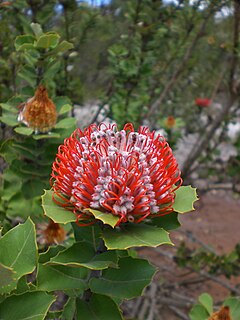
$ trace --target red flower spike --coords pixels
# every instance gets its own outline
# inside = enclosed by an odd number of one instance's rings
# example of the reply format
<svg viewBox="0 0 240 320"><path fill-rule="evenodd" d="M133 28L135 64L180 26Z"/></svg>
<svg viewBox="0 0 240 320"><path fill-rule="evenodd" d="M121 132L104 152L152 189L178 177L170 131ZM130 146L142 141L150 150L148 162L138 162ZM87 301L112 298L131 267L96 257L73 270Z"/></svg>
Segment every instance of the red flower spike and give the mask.
<svg viewBox="0 0 240 320"><path fill-rule="evenodd" d="M95 222L94 216L84 209L91 208L120 217L117 225L128 221L138 223L147 218L164 215L173 211L172 206L175 196L174 192L182 183L177 163L165 138L160 135L156 136L146 127L140 127L136 133L132 124L126 124L123 130L118 131L116 125L110 125L100 124L99 126L91 125L82 132L79 128L60 146L52 168L51 181L54 193L53 199L58 204L74 212L80 225L88 225ZM59 196L61 201L57 200Z"/></svg>
<svg viewBox="0 0 240 320"><path fill-rule="evenodd" d="M208 107L212 104L212 100L207 98L196 98L195 100L195 104L200 107Z"/></svg>

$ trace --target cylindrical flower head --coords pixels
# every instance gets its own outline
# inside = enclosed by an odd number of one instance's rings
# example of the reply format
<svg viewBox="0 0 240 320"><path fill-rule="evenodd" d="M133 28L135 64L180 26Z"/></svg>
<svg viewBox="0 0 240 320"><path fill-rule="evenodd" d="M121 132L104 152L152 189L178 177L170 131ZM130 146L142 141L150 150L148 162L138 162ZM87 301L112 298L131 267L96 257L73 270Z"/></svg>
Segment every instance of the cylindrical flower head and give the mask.
<svg viewBox="0 0 240 320"><path fill-rule="evenodd" d="M79 129L75 130L70 138L65 139L64 144L59 146L58 152L52 170L52 183L55 202L74 212L80 225L87 225L95 222L93 215L85 209L90 208L114 215L119 218L117 225L128 221L138 223L147 218L164 215L173 211L172 206L175 196L174 191L180 186L182 181L176 160L165 138L159 135L155 136L147 127L140 127L136 133L132 124L126 124L123 130L118 131L116 125L109 125L102 124L98 126L92 125L83 132Z"/></svg>
<svg viewBox="0 0 240 320"><path fill-rule="evenodd" d="M205 98L196 98L195 100L195 104L200 107L209 107L211 105L212 101L211 99Z"/></svg>
<svg viewBox="0 0 240 320"><path fill-rule="evenodd" d="M48 96L47 90L44 86L40 85L37 89L34 96L25 103L23 109L20 113L18 119L34 130L36 133L40 132L44 133L49 131L55 126L57 119L57 114L56 107L52 100Z"/></svg>

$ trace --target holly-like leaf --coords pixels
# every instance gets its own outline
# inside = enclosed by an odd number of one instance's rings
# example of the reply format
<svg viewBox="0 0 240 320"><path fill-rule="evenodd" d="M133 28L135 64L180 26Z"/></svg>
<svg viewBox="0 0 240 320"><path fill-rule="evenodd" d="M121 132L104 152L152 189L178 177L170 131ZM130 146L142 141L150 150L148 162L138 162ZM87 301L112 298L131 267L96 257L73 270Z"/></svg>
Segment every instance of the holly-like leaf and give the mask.
<svg viewBox="0 0 240 320"><path fill-rule="evenodd" d="M91 319L98 320L121 320L123 319L121 315L120 311L114 301L109 297L102 295L97 294L93 294L89 302L85 302L85 301L79 299L77 302L77 320L87 320Z"/></svg>
<svg viewBox="0 0 240 320"><path fill-rule="evenodd" d="M76 125L76 119L74 118L69 117L71 118L66 118L61 120L57 123L55 127L57 129L62 128L66 129L65 128L73 127L71 126Z"/></svg>
<svg viewBox="0 0 240 320"><path fill-rule="evenodd" d="M33 139L38 140L45 139L60 138L60 134L56 133L49 132L48 134L41 134L33 135Z"/></svg>
<svg viewBox="0 0 240 320"><path fill-rule="evenodd" d="M43 31L41 25L37 23L31 23L30 25L37 39L39 39L39 37L43 35Z"/></svg>
<svg viewBox="0 0 240 320"><path fill-rule="evenodd" d="M101 220L104 224L108 224L109 225L113 228L115 227L119 219L119 218L115 216L110 213L106 213L96 210L89 208L84 210L91 212L94 216L96 219Z"/></svg>
<svg viewBox="0 0 240 320"><path fill-rule="evenodd" d="M240 318L240 300L239 298L231 297L224 301L224 306L228 306L230 308L230 312L231 318L233 320L239 320Z"/></svg>
<svg viewBox="0 0 240 320"><path fill-rule="evenodd" d="M62 106L59 112L59 115L62 115L71 111L72 107L70 104L66 104Z"/></svg>
<svg viewBox="0 0 240 320"><path fill-rule="evenodd" d="M195 304L197 305L194 305L189 314L191 320L208 320L209 318L209 314L205 308L201 305L199 304Z"/></svg>
<svg viewBox="0 0 240 320"><path fill-rule="evenodd" d="M39 37L36 43L36 47L39 48L43 48L45 49L52 48L56 47L59 41L60 37L57 33L53 32L51 33L47 33Z"/></svg>
<svg viewBox="0 0 240 320"><path fill-rule="evenodd" d="M156 247L163 244L172 244L172 243L169 237L168 232L161 228L154 226L147 225L142 223L143 224L129 224L124 226L120 228L112 229L107 229L103 231L103 239L107 248L111 250L116 250L114 249L123 250L133 247L141 247L143 246Z"/></svg>
<svg viewBox="0 0 240 320"><path fill-rule="evenodd" d="M143 289L149 284L156 270L147 260L141 259L135 259L130 257L119 259L119 269L114 269L110 268L102 272L102 276L99 278L92 278L90 281L90 287L91 291L97 293L105 295L112 297L116 297L122 299L130 299L138 296L142 294Z"/></svg>
<svg viewBox="0 0 240 320"><path fill-rule="evenodd" d="M46 52L46 56L56 55L56 54L65 52L71 49L73 49L73 44L65 40L62 41L62 42L57 45L54 49L47 53Z"/></svg>
<svg viewBox="0 0 240 320"><path fill-rule="evenodd" d="M26 127L16 127L14 130L15 132L22 135L26 135L28 136L32 134L33 133L33 129Z"/></svg>
<svg viewBox="0 0 240 320"><path fill-rule="evenodd" d="M14 275L14 273L13 269L3 265L4 264L0 264L0 293L8 292L8 291L7 287L12 284Z"/></svg>
<svg viewBox="0 0 240 320"><path fill-rule="evenodd" d="M56 256L59 252L64 250L66 249L65 247L61 245L56 245L58 246L52 246L48 247L47 251L44 252L39 254L39 263L44 264L50 260L51 258Z"/></svg>
<svg viewBox="0 0 240 320"><path fill-rule="evenodd" d="M207 311L209 314L210 316L213 311L213 301L212 297L208 294L206 293L204 293L200 295L198 301L199 299L199 301Z"/></svg>
<svg viewBox="0 0 240 320"><path fill-rule="evenodd" d="M180 188L175 191L176 195L176 197L173 206L174 211L180 213L185 213L190 211L195 210L193 206L194 202L198 200L197 191L196 193L196 188L192 188L191 186L181 186Z"/></svg>
<svg viewBox="0 0 240 320"><path fill-rule="evenodd" d="M67 249L61 252L56 256L50 259L49 264L57 264L76 267L84 267L95 270L100 270L108 268L109 266L113 267L117 267L117 256L115 251L110 251L98 254L97 255L92 246L84 242L77 242Z"/></svg>
<svg viewBox="0 0 240 320"><path fill-rule="evenodd" d="M32 292L27 292L23 294L19 295L14 295L9 297L3 301L0 305L0 315L1 319L16 320L41 320L45 319L47 313L52 303L56 300L55 297L44 292L38 291L34 291Z"/></svg>
<svg viewBox="0 0 240 320"><path fill-rule="evenodd" d="M86 282L88 271L86 268L72 268L67 266L57 265L59 266L42 265L40 264L38 269L37 280L37 288L40 290L50 291L63 290L77 289L83 291L86 289Z"/></svg>
<svg viewBox="0 0 240 320"><path fill-rule="evenodd" d="M100 237L101 237L101 233L102 231L100 227L96 224L89 226L83 227L79 226L75 223L72 223L72 227L74 232L75 240L78 242L83 241L89 244L93 247L96 252L98 248L99 247L102 240Z"/></svg>
<svg viewBox="0 0 240 320"><path fill-rule="evenodd" d="M74 222L76 221L76 217L73 213L58 205L54 202L52 198L53 194L53 190L44 190L44 194L42 197L42 204L44 212L44 214L54 221L56 223L65 224L70 222Z"/></svg>
<svg viewBox="0 0 240 320"><path fill-rule="evenodd" d="M76 298L69 298L67 302L64 306L61 317L60 319L64 320L65 319L74 319L74 315L76 310Z"/></svg>
<svg viewBox="0 0 240 320"><path fill-rule="evenodd" d="M181 225L178 220L178 215L176 212L172 212L168 214L160 217L152 218L150 222L150 224L160 227L167 231L177 229Z"/></svg>
<svg viewBox="0 0 240 320"><path fill-rule="evenodd" d="M18 114L16 113L18 113L18 109L10 104L2 103L0 105L3 110L10 111L12 113Z"/></svg>
<svg viewBox="0 0 240 320"><path fill-rule="evenodd" d="M15 42L15 46L17 51L27 49L29 47L33 48L33 44L35 39L34 38L32 35L19 35L21 36L17 36Z"/></svg>
<svg viewBox="0 0 240 320"><path fill-rule="evenodd" d="M0 117L0 119L1 121L9 126L17 126L19 124L17 120L16 115L12 114L7 114Z"/></svg>
<svg viewBox="0 0 240 320"><path fill-rule="evenodd" d="M11 268L14 272L14 281L12 281L11 285L8 285L6 292L9 292L16 288L17 282L23 275L33 272L36 266L37 260L37 253L36 236L35 227L33 223L30 218L24 223L17 226L6 233L0 240L0 263L7 267Z"/></svg>

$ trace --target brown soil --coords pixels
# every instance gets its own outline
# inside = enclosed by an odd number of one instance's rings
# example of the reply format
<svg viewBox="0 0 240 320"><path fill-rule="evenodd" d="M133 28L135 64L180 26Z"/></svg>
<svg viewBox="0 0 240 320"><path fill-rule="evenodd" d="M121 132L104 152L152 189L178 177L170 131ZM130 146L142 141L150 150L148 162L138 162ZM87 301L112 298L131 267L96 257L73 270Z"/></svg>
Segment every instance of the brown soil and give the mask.
<svg viewBox="0 0 240 320"><path fill-rule="evenodd" d="M167 307L167 299L162 299L162 297L168 298L168 293L161 289L161 283L166 284L171 293L187 297L191 300L197 301L197 297L203 292L207 292L212 295L215 302L223 301L231 292L219 284L211 280L192 284L180 284L196 278L196 273L190 273L185 269L179 268L167 255L175 255L178 244L183 240L189 248L200 247L204 244L212 247L219 254L227 253L233 250L236 244L240 242L240 221L239 217L240 213L240 197L236 198L231 194L224 191L212 191L199 197L201 198L196 204L196 211L179 216L182 227L178 230L171 232L171 239L176 245L175 247L167 246L162 246L158 249L152 249L144 248L139 250L140 255L149 259L153 264L160 269L155 279L155 283L159 289L157 292L157 304L158 311L152 319L157 320L167 319L172 320L184 319L184 316L178 315ZM234 278L230 281L223 277L219 277L219 279L235 287L240 281L240 279ZM186 317L190 308L191 302L187 302L184 307L176 306ZM197 243L192 241L187 234L188 230L200 241ZM148 319L147 315L142 319ZM176 297L176 304L178 299Z"/></svg>

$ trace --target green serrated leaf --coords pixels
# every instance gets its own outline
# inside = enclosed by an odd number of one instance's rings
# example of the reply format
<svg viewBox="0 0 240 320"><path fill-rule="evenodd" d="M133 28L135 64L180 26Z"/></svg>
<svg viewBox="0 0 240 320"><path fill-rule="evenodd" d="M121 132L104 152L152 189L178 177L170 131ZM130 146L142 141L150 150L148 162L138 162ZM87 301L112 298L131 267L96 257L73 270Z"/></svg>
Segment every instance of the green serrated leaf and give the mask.
<svg viewBox="0 0 240 320"><path fill-rule="evenodd" d="M53 194L53 191L49 190L44 190L44 194L42 197L42 204L44 212L44 214L54 221L54 222L59 223L65 224L71 222L75 222L76 218L75 214L65 209L59 205L58 205L54 202L52 198Z"/></svg>
<svg viewBox="0 0 240 320"><path fill-rule="evenodd" d="M66 118L61 120L58 122L57 123L55 127L56 129L59 128L69 128L75 125L76 125L76 120L77 119L73 118L69 117L71 118Z"/></svg>
<svg viewBox="0 0 240 320"><path fill-rule="evenodd" d="M33 129L26 127L18 127L13 130L16 132L16 133L28 136L32 134L33 133Z"/></svg>
<svg viewBox="0 0 240 320"><path fill-rule="evenodd" d="M51 258L56 256L59 252L64 250L66 249L65 247L61 245L56 245L58 246L52 246L48 247L47 251L44 252L39 254L39 263L44 264L50 260Z"/></svg>
<svg viewBox="0 0 240 320"><path fill-rule="evenodd" d="M39 39L39 37L43 35L43 31L41 25L37 23L31 23L30 25L37 39Z"/></svg>
<svg viewBox="0 0 240 320"><path fill-rule="evenodd" d="M182 186L178 189L175 191L176 195L176 197L173 206L174 211L180 213L185 213L190 211L195 210L193 206L194 202L198 200L197 191L196 193L196 188L192 188L189 184L189 186Z"/></svg>
<svg viewBox="0 0 240 320"><path fill-rule="evenodd" d="M60 134L56 133L52 133L50 132L47 134L37 134L32 136L34 140L48 139L59 138L61 137Z"/></svg>
<svg viewBox="0 0 240 320"><path fill-rule="evenodd" d="M24 48L24 46L32 46L33 48L33 44L35 40L33 36L31 35L19 35L21 36L17 36L15 42L15 46L17 51L25 49Z"/></svg>
<svg viewBox="0 0 240 320"><path fill-rule="evenodd" d="M14 320L18 319L19 320L41 320L45 319L47 313L52 303L56 300L55 297L44 292L38 291L31 292L27 292L23 294L19 295L14 295L7 298L0 304L0 311L1 319Z"/></svg>
<svg viewBox="0 0 240 320"><path fill-rule="evenodd" d="M74 319L74 315L76 310L76 299L74 298L69 298L67 302L64 306L64 307L61 317L59 318L63 320L68 319Z"/></svg>
<svg viewBox="0 0 240 320"><path fill-rule="evenodd" d="M240 318L240 299L235 297L229 297L231 298L227 298L224 302L224 306L228 306L230 308L230 312L231 318L233 320L239 320Z"/></svg>
<svg viewBox="0 0 240 320"><path fill-rule="evenodd" d="M113 228L115 227L119 219L120 218L113 215L110 213L106 213L96 210L89 208L88 208L84 210L92 213L96 219L101 220L104 224L108 224L109 225Z"/></svg>
<svg viewBox="0 0 240 320"><path fill-rule="evenodd" d="M97 320L121 320L123 319L119 309L115 302L109 297L102 295L97 294L93 294L89 302L86 302L82 300L78 299L77 302L77 315L76 319L79 320L88 320L92 319Z"/></svg>
<svg viewBox="0 0 240 320"><path fill-rule="evenodd" d="M42 48L46 49L51 48L55 48L57 45L59 41L60 37L57 33L48 33L50 34L45 34L39 37L36 43L36 47L38 48Z"/></svg>
<svg viewBox="0 0 240 320"><path fill-rule="evenodd" d="M3 103L0 104L0 105L3 110L10 111L12 113L18 114L16 113L18 113L18 109L15 107L9 104Z"/></svg>
<svg viewBox="0 0 240 320"><path fill-rule="evenodd" d="M65 52L74 48L73 44L65 40L63 41L57 45L54 49L47 53L46 52L46 56L56 55L56 54Z"/></svg>
<svg viewBox="0 0 240 320"><path fill-rule="evenodd" d="M156 227L147 225L142 223L143 224L129 224L117 229L111 229L103 230L103 239L107 248L111 250L117 249L120 250L124 250L133 247L141 247L143 246L156 247L163 244L173 244L169 238L168 232L161 228Z"/></svg>
<svg viewBox="0 0 240 320"><path fill-rule="evenodd" d="M24 223L17 226L6 233L0 240L0 263L10 268L15 272L14 277L14 281L7 287L7 293L16 288L17 281L24 275L33 272L36 266L37 262L37 255L36 234L35 227L33 223L30 218Z"/></svg>
<svg viewBox="0 0 240 320"><path fill-rule="evenodd" d="M198 300L207 311L209 314L210 315L212 314L213 310L213 301L212 297L208 294L206 293L204 293L200 295Z"/></svg>
<svg viewBox="0 0 240 320"><path fill-rule="evenodd" d="M150 224L160 227L167 231L177 229L181 225L179 221L178 220L178 215L176 212L172 212L168 214L160 217L152 218L150 222Z"/></svg>
<svg viewBox="0 0 240 320"><path fill-rule="evenodd" d="M96 252L101 242L101 234L102 230L101 229L97 224L89 226L81 227L76 224L77 223L72 223L72 226L74 233L75 240L78 242L82 241L86 242L91 245L94 249Z"/></svg>
<svg viewBox="0 0 240 320"><path fill-rule="evenodd" d="M0 293L6 292L8 291L7 287L13 282L14 273L13 268L10 268L0 263Z"/></svg>
<svg viewBox="0 0 240 320"><path fill-rule="evenodd" d="M67 266L78 267L84 267L95 270L100 270L105 269L109 267L117 267L117 262L118 258L115 251L110 251L98 254L94 251L93 247L85 242L77 242L70 247L63 251L59 252L55 257L51 258L48 264L58 264Z"/></svg>
<svg viewBox="0 0 240 320"><path fill-rule="evenodd" d="M52 61L54 62L50 64L47 68L44 74L44 80L50 81L48 80L53 77L54 77L60 68L61 66L61 62L59 61Z"/></svg>
<svg viewBox="0 0 240 320"><path fill-rule="evenodd" d="M62 106L59 112L59 115L62 115L71 111L72 107L70 104L66 104Z"/></svg>
<svg viewBox="0 0 240 320"><path fill-rule="evenodd" d="M15 115L10 114L8 115L4 115L0 117L0 119L1 121L9 126L17 126L19 124Z"/></svg>
<svg viewBox="0 0 240 320"><path fill-rule="evenodd" d="M202 305L197 304L195 305L194 305L189 314L191 320L207 320L209 319L209 315L207 311Z"/></svg>
<svg viewBox="0 0 240 320"><path fill-rule="evenodd" d="M37 288L41 290L49 291L64 290L77 289L83 292L86 288L86 282L88 271L86 268L72 268L67 266L57 265L58 266L42 265L40 264L38 269L37 280Z"/></svg>
<svg viewBox="0 0 240 320"><path fill-rule="evenodd" d="M156 270L147 260L141 259L135 259L130 257L119 259L119 269L108 269L103 271L101 278L92 278L90 281L90 287L91 291L97 293L105 295L112 297L116 297L122 299L130 299L141 295L144 288L150 283L152 278L156 271Z"/></svg>

